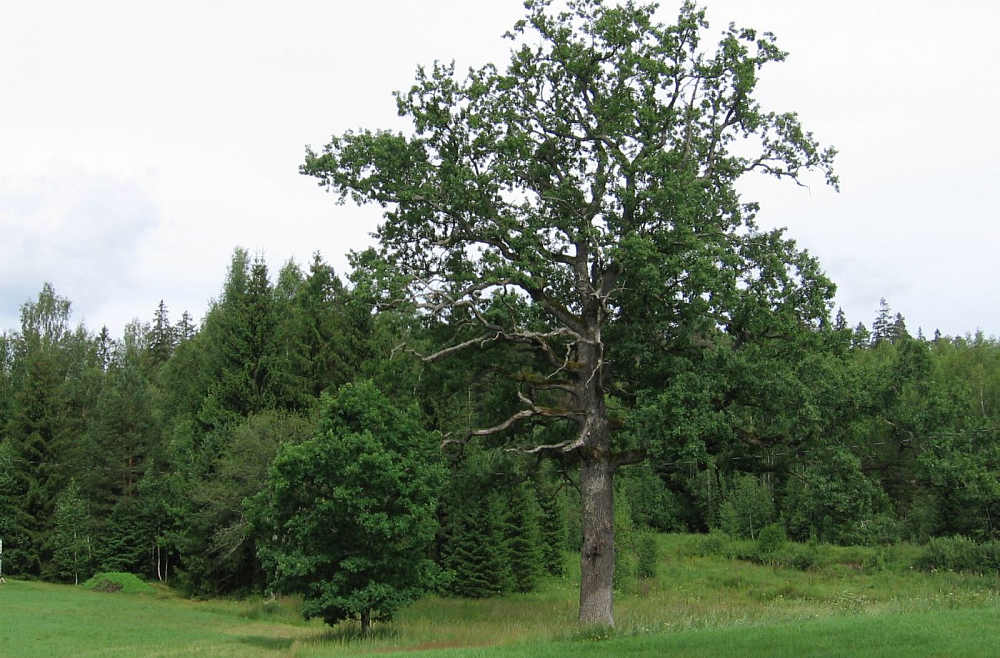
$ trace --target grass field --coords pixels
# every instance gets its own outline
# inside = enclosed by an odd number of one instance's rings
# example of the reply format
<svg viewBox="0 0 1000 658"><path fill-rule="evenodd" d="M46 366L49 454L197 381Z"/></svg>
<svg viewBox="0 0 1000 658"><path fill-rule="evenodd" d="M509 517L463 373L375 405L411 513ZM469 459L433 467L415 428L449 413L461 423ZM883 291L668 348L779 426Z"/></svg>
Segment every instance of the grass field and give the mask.
<svg viewBox="0 0 1000 658"><path fill-rule="evenodd" d="M617 627L613 632L584 630L575 625L576 578L552 579L537 593L483 601L429 598L402 612L394 624L375 627L373 637L359 639L352 624L330 629L317 622L302 622L295 600L191 601L161 587L144 595L93 592L77 587L11 580L0 586L0 658L23 658L85 656L111 658L172 656L306 658L422 650L422 656L484 656L536 658L570 655L704 656L713 658L771 656L1000 656L1000 596L997 577L920 572L909 568L915 550L902 546L880 556L877 569L863 568L872 562L872 550L820 547L816 568L806 572L747 563L716 556L698 557L690 549L696 537L661 537L659 571L656 580L637 584L620 593L616 602Z"/></svg>

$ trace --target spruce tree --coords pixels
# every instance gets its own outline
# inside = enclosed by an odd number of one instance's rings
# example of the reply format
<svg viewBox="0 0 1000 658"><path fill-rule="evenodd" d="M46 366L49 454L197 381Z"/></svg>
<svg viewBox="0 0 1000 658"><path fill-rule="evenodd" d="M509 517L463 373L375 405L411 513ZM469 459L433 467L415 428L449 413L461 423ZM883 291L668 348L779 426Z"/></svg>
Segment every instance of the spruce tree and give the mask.
<svg viewBox="0 0 1000 658"><path fill-rule="evenodd" d="M546 571L546 562L542 537L540 520L542 513L532 487L527 483L519 483L509 489L507 510L509 510L507 526L508 532L507 542L512 582L514 591L525 593L533 591Z"/></svg>
<svg viewBox="0 0 1000 658"><path fill-rule="evenodd" d="M467 598L488 598L501 594L502 584L497 577L501 565L498 559L498 546L487 545L485 541L491 534L484 531L484 524L490 524L486 517L480 516L482 509L479 505L468 505L451 507L443 533L442 564L448 575L446 590L450 594Z"/></svg>
<svg viewBox="0 0 1000 658"><path fill-rule="evenodd" d="M510 539L511 533L508 507L504 498L497 491L487 491L484 495L459 501L452 499L445 534L445 544L442 550L444 567L448 570L450 577L446 590L455 595L468 598L487 598L501 595L513 590L515 580L512 570Z"/></svg>
<svg viewBox="0 0 1000 658"><path fill-rule="evenodd" d="M290 368L297 396L303 406L313 406L323 391L337 388L356 378L364 362L370 358L370 345L373 319L371 305L364 301L363 295L347 288L337 275L333 267L326 263L318 252L314 255L308 274L299 287L290 303L290 316L286 328L287 352L290 358Z"/></svg>
<svg viewBox="0 0 1000 658"><path fill-rule="evenodd" d="M186 309L182 314L181 318L174 327L174 333L178 344L188 341L197 333L197 327L189 312Z"/></svg>
<svg viewBox="0 0 1000 658"><path fill-rule="evenodd" d="M140 503L135 496L121 497L102 524L101 535L94 540L94 554L97 567L101 572L126 572L145 575L154 575L150 558L150 550L155 539L144 527L143 518L140 512Z"/></svg>
<svg viewBox="0 0 1000 658"><path fill-rule="evenodd" d="M156 366L166 362L172 354L177 342L177 329L170 324L167 308L163 300L161 300L154 314L154 319L149 332L148 343L148 357L151 365Z"/></svg>
<svg viewBox="0 0 1000 658"><path fill-rule="evenodd" d="M565 496L558 485L552 480L552 476L547 476L539 479L535 486L541 491L536 497L541 510L540 525L540 536L542 547L542 556L545 572L553 576L561 576L565 574L566 564L566 553L568 545L568 531L566 517L566 503Z"/></svg>
<svg viewBox="0 0 1000 658"><path fill-rule="evenodd" d="M45 284L37 299L23 304L21 311L21 331L12 338L11 389L13 400L7 420L5 432L14 466L14 487L17 506L12 519L12 536L8 558L9 567L26 575L51 575L51 540L55 499L69 481L66 455L77 433L72 430L82 417L73 403L71 374L80 364L81 351L74 343L82 339L80 331L75 334L69 328L70 301L57 295L50 284Z"/></svg>

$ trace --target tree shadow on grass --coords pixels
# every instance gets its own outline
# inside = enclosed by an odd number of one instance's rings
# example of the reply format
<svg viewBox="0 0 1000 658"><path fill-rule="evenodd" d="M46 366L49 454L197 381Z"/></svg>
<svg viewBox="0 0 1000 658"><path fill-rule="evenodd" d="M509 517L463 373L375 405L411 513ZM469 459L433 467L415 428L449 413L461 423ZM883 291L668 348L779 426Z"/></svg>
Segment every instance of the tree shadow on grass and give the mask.
<svg viewBox="0 0 1000 658"><path fill-rule="evenodd" d="M374 623L370 633L362 635L359 623L343 623L335 627L320 629L313 633L292 638L265 636L242 636L237 639L244 644L272 651L280 651L290 649L294 644L311 646L334 645L356 645L373 644L398 638L400 634L398 630L387 624Z"/></svg>
<svg viewBox="0 0 1000 658"><path fill-rule="evenodd" d="M294 638L283 638L263 636L242 636L237 638L237 641L243 644L270 651L281 651L289 649L294 644L302 640Z"/></svg>

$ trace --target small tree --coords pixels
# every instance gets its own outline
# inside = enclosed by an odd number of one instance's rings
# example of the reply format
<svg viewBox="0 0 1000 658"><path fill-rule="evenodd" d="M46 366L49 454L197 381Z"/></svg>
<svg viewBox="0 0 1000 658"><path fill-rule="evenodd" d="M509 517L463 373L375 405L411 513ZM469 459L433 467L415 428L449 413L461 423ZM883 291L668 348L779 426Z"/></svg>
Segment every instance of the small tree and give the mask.
<svg viewBox="0 0 1000 658"><path fill-rule="evenodd" d="M433 582L434 566L427 553L437 531L436 508L444 474L435 439L421 426L415 413L394 406L370 381L343 386L335 397L323 398L324 416L314 437L298 445L285 445L274 461L265 491L255 498L253 516L264 537L272 540L260 548L259 556L272 577L274 590L303 595L305 618L320 617L331 626L343 620L360 619L362 632L368 634L372 620L390 620L397 609L421 596Z"/></svg>
<svg viewBox="0 0 1000 658"><path fill-rule="evenodd" d="M527 593L533 591L545 572L545 558L543 550L540 521L542 513L532 487L523 482L511 489L509 499L509 525L512 532L509 540L511 569L515 591Z"/></svg>
<svg viewBox="0 0 1000 658"><path fill-rule="evenodd" d="M731 488L726 494L720 509L720 528L731 535L754 540L762 528L775 520L775 511L772 491L766 482L756 475L748 474L740 474L734 478Z"/></svg>
<svg viewBox="0 0 1000 658"><path fill-rule="evenodd" d="M558 489L558 485L550 480L542 478L535 485L538 492L536 498L541 509L540 530L545 571L550 576L563 576L565 572L565 552L567 548L567 534L566 503L564 494Z"/></svg>
<svg viewBox="0 0 1000 658"><path fill-rule="evenodd" d="M498 492L493 491L475 499L464 501L453 501L444 535L445 542L442 548L442 563L449 575L446 589L449 593L466 598L486 598L509 593L515 584L511 561L512 548L505 532L510 526L505 502Z"/></svg>
<svg viewBox="0 0 1000 658"><path fill-rule="evenodd" d="M73 579L74 584L79 584L80 573L86 571L89 561L89 542L88 529L89 521L86 503L81 497L79 487L74 478L58 497L55 504L55 529L52 541L53 545L53 559L60 576Z"/></svg>

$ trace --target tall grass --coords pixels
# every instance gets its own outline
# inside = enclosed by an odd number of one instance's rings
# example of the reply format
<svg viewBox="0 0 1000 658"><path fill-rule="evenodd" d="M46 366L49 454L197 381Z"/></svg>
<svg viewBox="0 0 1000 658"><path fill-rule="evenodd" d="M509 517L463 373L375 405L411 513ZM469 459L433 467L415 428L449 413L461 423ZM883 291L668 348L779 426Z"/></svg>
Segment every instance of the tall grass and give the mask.
<svg viewBox="0 0 1000 658"><path fill-rule="evenodd" d="M858 633L907 631L910 619L924 618L927 624L945 620L960 629L981 623L1000 609L997 576L921 572L911 567L920 551L906 546L884 549L813 547L812 568L808 571L731 559L733 554L750 554L752 546L731 542L706 552L699 536L659 536L655 578L627 581L616 597L616 630L592 632L576 625L578 565L569 557L570 575L549 581L536 593L479 601L430 597L401 612L393 624L375 626L373 635L359 638L357 624L343 624L333 628L301 620L301 606L295 599L189 601L159 587L147 596L96 592L74 587L10 580L0 587L0 655L4 658L36 658L40 656L88 656L113 658L167 656L313 658L406 650L464 649L452 655L473 655L490 647L500 647L504 656L542 656L584 652L584 647L606 647L623 641L641 654L662 642L661 654L676 642L735 643L743 648L742 656L783 655L746 651L755 642L799 645L798 628L811 627L815 638L850 626ZM716 646L713 657L729 655ZM963 655L942 651L937 655Z"/></svg>
<svg viewBox="0 0 1000 658"><path fill-rule="evenodd" d="M688 658L798 658L804 656L834 658L983 658L997 655L998 634L993 630L1000 622L1000 611L993 609L941 610L910 615L866 615L817 619L800 623L694 630L669 634L612 637L606 640L566 642L458 651L432 651L420 654L421 658L555 658L569 655L583 658L627 655L631 658L659 658L663 656L681 656Z"/></svg>

